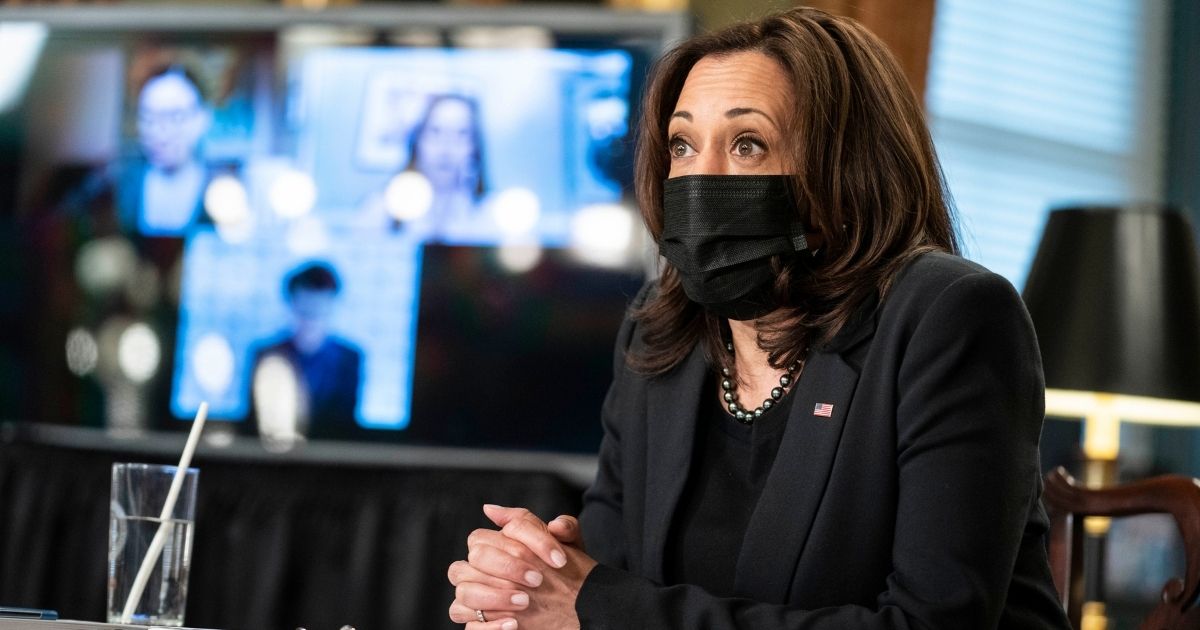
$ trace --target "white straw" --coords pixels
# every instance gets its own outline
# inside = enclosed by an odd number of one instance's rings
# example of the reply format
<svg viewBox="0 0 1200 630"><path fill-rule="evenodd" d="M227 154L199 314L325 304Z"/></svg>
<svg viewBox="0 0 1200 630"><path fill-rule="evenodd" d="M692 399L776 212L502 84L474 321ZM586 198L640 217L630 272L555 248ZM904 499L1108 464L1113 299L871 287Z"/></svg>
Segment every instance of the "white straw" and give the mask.
<svg viewBox="0 0 1200 630"><path fill-rule="evenodd" d="M170 526L173 512L206 418L208 406L206 402L201 402L195 418L161 513L159 527L148 549L136 576L122 613L122 623L131 623L132 616L137 603L140 599L151 574L152 568L157 562L166 541Z"/></svg>

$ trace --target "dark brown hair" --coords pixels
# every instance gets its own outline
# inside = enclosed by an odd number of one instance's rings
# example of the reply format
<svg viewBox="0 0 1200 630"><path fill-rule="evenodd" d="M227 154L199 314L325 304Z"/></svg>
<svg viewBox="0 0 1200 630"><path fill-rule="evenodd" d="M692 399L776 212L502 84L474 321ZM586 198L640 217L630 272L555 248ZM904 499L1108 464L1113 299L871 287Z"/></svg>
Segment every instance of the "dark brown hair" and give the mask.
<svg viewBox="0 0 1200 630"><path fill-rule="evenodd" d="M430 97L423 115L411 132L409 143L409 160L403 171L417 171L421 138L429 124L435 111L441 104L456 101L465 105L470 113L473 150L470 158L476 175L476 180L471 192L475 200L479 200L486 191L486 184L484 179L483 144L479 107L475 99L459 94L438 94Z"/></svg>
<svg viewBox="0 0 1200 630"><path fill-rule="evenodd" d="M657 61L645 93L637 144L635 188L645 223L656 242L662 236L663 182L669 171L667 125L690 69L702 58L758 50L779 63L789 78L795 109L784 135L799 215L823 243L816 257L776 257L772 262L777 273L773 291L779 309L757 321L758 342L776 368L802 357L809 346L829 341L873 292L885 293L891 281L912 258L927 251L958 252L950 201L921 107L895 59L880 40L855 21L808 8L798 8L687 40ZM680 363L697 343L702 343L711 363L724 366L722 322L686 297L676 269L664 262L657 293L632 315L643 329L644 344L629 355L629 364L640 373L662 374Z"/></svg>
<svg viewBox="0 0 1200 630"><path fill-rule="evenodd" d="M299 290L339 292L341 287L341 283L335 270L332 265L324 261L317 260L305 263L289 272L284 282L286 296L289 300Z"/></svg>
<svg viewBox="0 0 1200 630"><path fill-rule="evenodd" d="M183 79L195 90L198 102L202 103L208 99L205 87L197 74L190 67L178 62L163 64L155 67L141 80L138 90L138 95L152 82L158 79L174 75Z"/></svg>

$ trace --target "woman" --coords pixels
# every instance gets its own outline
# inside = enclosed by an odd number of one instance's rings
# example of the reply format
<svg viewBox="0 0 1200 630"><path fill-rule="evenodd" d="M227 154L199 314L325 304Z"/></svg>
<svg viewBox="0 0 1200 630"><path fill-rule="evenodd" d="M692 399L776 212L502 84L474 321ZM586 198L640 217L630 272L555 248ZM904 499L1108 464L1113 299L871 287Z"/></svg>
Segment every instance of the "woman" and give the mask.
<svg viewBox="0 0 1200 630"><path fill-rule="evenodd" d="M423 115L411 131L409 143L409 159L400 174L415 172L423 176L431 195L427 206L412 207L412 191L399 182L412 181L399 178L392 179L385 190L371 195L364 203L365 222L373 224L384 215L393 230L405 225L426 237L449 242L495 240L496 226L481 208L487 189L484 178L483 143L479 107L474 99L463 95L448 93L430 96Z"/></svg>
<svg viewBox="0 0 1200 630"><path fill-rule="evenodd" d="M1045 552L1037 448L1043 413L1043 383L1035 337L1019 297L1006 280L958 257L946 195L919 105L883 44L854 22L809 9L798 9L687 41L660 62L646 96L638 150L637 189L647 224L667 261L657 285L645 290L619 336L614 382L605 405L599 471L579 520L562 516L546 525L524 510L487 506L484 511L502 530L477 530L468 538L468 558L449 567L456 590L449 617L469 628L954 628L1068 628L1054 592Z"/></svg>
<svg viewBox="0 0 1200 630"><path fill-rule="evenodd" d="M409 151L410 159L404 171L418 171L428 178L438 200L444 203L456 203L473 207L485 191L482 160L482 135L480 129L478 107L473 99L457 94L441 94L431 98L424 116L413 131Z"/></svg>

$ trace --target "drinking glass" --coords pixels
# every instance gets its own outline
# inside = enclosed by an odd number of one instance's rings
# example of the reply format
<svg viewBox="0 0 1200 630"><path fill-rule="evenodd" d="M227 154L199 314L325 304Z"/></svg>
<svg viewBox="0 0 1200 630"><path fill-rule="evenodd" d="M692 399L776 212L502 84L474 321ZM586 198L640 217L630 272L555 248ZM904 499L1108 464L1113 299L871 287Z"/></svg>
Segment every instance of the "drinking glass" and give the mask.
<svg viewBox="0 0 1200 630"><path fill-rule="evenodd" d="M160 519L177 468L173 466L131 463L114 463L112 470L107 591L108 595L107 622L162 626L183 626L193 536L196 492L199 471L194 467L187 470L173 510L168 519ZM122 618L136 576L156 534L165 538L158 559L154 562L144 589L129 618Z"/></svg>

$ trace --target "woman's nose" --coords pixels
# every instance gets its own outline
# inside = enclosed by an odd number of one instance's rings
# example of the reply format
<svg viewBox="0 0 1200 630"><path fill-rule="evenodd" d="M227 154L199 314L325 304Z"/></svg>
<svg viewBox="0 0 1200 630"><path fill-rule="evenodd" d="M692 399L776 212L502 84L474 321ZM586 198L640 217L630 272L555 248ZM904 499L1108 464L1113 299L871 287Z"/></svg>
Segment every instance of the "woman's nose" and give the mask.
<svg viewBox="0 0 1200 630"><path fill-rule="evenodd" d="M723 153L719 150L715 150L711 147L716 146L715 143L709 143L709 147L697 155L690 166L687 174L717 175L729 174L729 165Z"/></svg>

